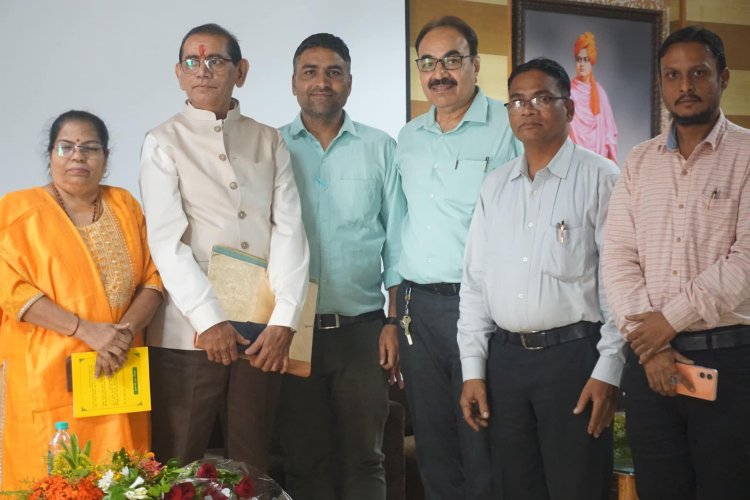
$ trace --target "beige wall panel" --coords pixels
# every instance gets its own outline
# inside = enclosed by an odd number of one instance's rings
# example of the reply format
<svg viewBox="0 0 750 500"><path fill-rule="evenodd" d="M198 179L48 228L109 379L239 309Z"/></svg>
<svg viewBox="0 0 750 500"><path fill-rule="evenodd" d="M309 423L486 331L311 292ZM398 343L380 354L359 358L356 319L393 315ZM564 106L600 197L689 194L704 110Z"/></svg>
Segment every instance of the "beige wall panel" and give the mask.
<svg viewBox="0 0 750 500"><path fill-rule="evenodd" d="M729 84L722 97L722 108L725 114L730 115L750 115L750 71L731 71Z"/></svg>
<svg viewBox="0 0 750 500"><path fill-rule="evenodd" d="M680 0L669 0L668 4L669 14L669 21L672 22L679 21L680 17Z"/></svg>
<svg viewBox="0 0 750 500"><path fill-rule="evenodd" d="M745 116L727 115L727 118L732 122L745 128L749 128L750 130L750 116Z"/></svg>
<svg viewBox="0 0 750 500"><path fill-rule="evenodd" d="M693 20L698 20L705 22L750 25L750 2L747 0L686 0L686 19Z"/></svg>
<svg viewBox="0 0 750 500"><path fill-rule="evenodd" d="M508 5L508 0L461 0L464 1L473 1L479 3L483 3L499 5Z"/></svg>
<svg viewBox="0 0 750 500"><path fill-rule="evenodd" d="M411 101L411 119L415 118L420 115L425 113L430 109L430 104L426 101Z"/></svg>
<svg viewBox="0 0 750 500"><path fill-rule="evenodd" d="M419 72L414 61L417 57L416 49L412 46L410 49L409 71L410 77L410 99L413 101L427 101L421 86L420 77Z"/></svg>
<svg viewBox="0 0 750 500"><path fill-rule="evenodd" d="M506 32L508 10L506 6L480 2L457 0L410 0L410 45L414 45L414 41L422 26L431 20L444 15L454 15L460 17L473 27L478 36L480 53L508 54L510 49L508 45L509 38Z"/></svg>
<svg viewBox="0 0 750 500"><path fill-rule="evenodd" d="M688 21L688 24L701 24L721 37L724 44L727 64L731 70L750 70L750 38L750 25L732 24L721 24L696 21Z"/></svg>

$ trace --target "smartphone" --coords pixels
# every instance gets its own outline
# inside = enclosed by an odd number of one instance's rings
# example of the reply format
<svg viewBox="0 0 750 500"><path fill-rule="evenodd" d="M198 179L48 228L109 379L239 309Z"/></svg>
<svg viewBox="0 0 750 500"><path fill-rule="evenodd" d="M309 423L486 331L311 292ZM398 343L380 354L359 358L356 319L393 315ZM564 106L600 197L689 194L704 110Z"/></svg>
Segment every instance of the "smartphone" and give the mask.
<svg viewBox="0 0 750 500"><path fill-rule="evenodd" d="M237 343L237 346L239 353L243 354L248 347L255 341L267 325L258 323L246 322L230 321L230 323L238 332L242 337L250 341L251 344L245 345Z"/></svg>
<svg viewBox="0 0 750 500"><path fill-rule="evenodd" d="M687 364L676 362L676 367L679 372L681 377L690 381L694 387L694 392L689 391L685 385L680 381L677 385L677 393L683 395L711 401L715 401L717 396L718 372L716 369L708 368L701 366Z"/></svg>

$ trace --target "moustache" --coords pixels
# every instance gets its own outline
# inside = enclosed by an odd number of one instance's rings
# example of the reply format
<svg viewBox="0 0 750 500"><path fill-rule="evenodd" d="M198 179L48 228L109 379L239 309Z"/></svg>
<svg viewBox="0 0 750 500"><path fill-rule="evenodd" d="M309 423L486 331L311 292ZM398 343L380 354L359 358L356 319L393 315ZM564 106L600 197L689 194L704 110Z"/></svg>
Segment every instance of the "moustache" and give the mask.
<svg viewBox="0 0 750 500"><path fill-rule="evenodd" d="M438 79L431 79L428 85L428 88L432 89L434 86L439 85L447 85L445 84L455 85L457 84L456 80L448 76Z"/></svg>
<svg viewBox="0 0 750 500"><path fill-rule="evenodd" d="M687 100L692 100L700 102L703 101L697 95L693 94L686 94L682 96L676 101L676 105Z"/></svg>

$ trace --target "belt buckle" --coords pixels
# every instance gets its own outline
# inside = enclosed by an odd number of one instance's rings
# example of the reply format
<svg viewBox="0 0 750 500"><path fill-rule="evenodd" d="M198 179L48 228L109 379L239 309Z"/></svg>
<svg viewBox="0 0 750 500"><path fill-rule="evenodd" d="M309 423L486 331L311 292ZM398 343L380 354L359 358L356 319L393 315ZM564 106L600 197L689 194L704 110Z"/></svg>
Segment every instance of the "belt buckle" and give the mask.
<svg viewBox="0 0 750 500"><path fill-rule="evenodd" d="M522 347L526 350L532 351L544 349L544 346L528 346L526 342L526 335L529 335L527 334L522 334L524 333L520 334ZM529 332L532 333L539 333L537 332Z"/></svg>
<svg viewBox="0 0 750 500"><path fill-rule="evenodd" d="M317 326L319 330L337 329L340 328L340 319L339 314L332 314L333 317L334 315L335 320L334 324L331 326L323 326L322 323L322 319L323 315L321 315L318 319L318 324Z"/></svg>

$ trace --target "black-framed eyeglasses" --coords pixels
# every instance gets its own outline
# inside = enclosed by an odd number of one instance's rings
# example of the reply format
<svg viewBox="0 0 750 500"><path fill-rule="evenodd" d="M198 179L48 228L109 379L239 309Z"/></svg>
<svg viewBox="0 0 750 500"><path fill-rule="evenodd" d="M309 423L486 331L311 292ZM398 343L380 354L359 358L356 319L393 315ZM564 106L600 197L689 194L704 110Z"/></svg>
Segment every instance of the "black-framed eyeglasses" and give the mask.
<svg viewBox="0 0 750 500"><path fill-rule="evenodd" d="M514 99L504 104L508 111L514 113L521 112L525 107L527 103L530 104L533 109L538 110L549 108L558 100L568 100L568 97L558 96L541 95L528 99Z"/></svg>
<svg viewBox="0 0 750 500"><path fill-rule="evenodd" d="M440 62L446 70L452 70L459 69L462 65L464 58L471 58L475 56L471 55L450 55L441 58L437 58L429 56L424 56L415 60L419 71L422 72L433 72Z"/></svg>
<svg viewBox="0 0 750 500"><path fill-rule="evenodd" d="M64 141L60 141L53 147L58 157L69 157L73 155L76 149L86 156L90 155L95 156L103 153L105 149L104 146L98 143L76 144Z"/></svg>
<svg viewBox="0 0 750 500"><path fill-rule="evenodd" d="M219 56L212 56L202 60L198 58L188 58L180 62L180 67L185 73L192 74L197 72L202 61L206 68L210 72L219 72L226 68L226 63L232 62L231 58L226 58Z"/></svg>

